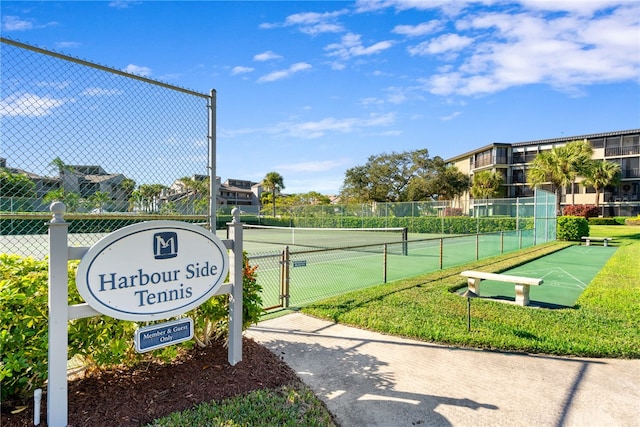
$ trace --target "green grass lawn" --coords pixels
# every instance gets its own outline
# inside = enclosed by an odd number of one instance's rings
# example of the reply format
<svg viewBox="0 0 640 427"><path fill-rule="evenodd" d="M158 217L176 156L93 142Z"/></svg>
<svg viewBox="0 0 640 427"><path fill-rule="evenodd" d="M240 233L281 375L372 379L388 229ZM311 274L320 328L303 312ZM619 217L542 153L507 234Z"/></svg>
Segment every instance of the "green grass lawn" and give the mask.
<svg viewBox="0 0 640 427"><path fill-rule="evenodd" d="M563 355L598 357L640 358L640 227L624 226L591 226L591 236L613 237L618 248L571 308L553 309L523 307L490 300L471 300L471 331L467 330L467 300L455 292L466 285L465 279L459 275L460 271L470 269L498 272L507 270L567 247L572 243L555 242L389 284L372 287L322 301L303 308L303 313L379 332L446 344L481 348ZM265 425L265 411L276 412L280 425L332 426L333 422L313 393L304 387L299 390L265 390L220 403L207 403L190 410L157 421L153 426L220 425L228 426Z"/></svg>

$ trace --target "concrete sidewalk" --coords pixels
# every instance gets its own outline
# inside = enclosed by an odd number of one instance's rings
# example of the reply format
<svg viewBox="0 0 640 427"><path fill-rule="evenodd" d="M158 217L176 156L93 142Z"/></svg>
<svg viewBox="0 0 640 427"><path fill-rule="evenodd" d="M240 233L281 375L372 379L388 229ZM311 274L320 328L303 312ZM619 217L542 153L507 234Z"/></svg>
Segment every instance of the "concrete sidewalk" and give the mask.
<svg viewBox="0 0 640 427"><path fill-rule="evenodd" d="M246 335L269 348L295 370L326 404L341 426L527 426L640 426L640 360L568 358L540 355L529 355L448 347L390 336L333 323L296 313L262 322L246 331Z"/></svg>

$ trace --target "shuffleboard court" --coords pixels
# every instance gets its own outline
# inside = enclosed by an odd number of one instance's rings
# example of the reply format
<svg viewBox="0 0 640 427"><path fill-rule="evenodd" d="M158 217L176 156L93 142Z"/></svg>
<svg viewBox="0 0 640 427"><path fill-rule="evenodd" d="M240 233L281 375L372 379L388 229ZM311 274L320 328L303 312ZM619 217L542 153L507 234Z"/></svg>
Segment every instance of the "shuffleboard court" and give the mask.
<svg viewBox="0 0 640 427"><path fill-rule="evenodd" d="M562 308L574 306L576 301L591 281L618 248L613 247L591 246L581 246L575 245L512 269L502 272L503 274L544 279L544 283L540 286L530 286L530 306L553 308ZM489 298L515 301L515 288L513 284L487 280L483 280L480 287L480 297ZM464 292L466 288L459 292Z"/></svg>

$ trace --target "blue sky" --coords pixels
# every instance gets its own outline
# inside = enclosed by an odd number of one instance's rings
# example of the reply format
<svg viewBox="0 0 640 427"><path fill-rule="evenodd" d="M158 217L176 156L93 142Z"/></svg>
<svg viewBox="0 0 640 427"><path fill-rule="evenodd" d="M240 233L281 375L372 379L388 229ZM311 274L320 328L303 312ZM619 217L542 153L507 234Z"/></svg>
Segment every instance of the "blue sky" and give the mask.
<svg viewBox="0 0 640 427"><path fill-rule="evenodd" d="M224 180L232 178L260 181L269 171L277 171L284 177L285 193L319 192L337 194L347 169L364 164L371 155L427 148L431 156L451 157L494 142L516 142L640 128L640 2L599 0L495 2L491 1L367 0L352 2L330 1L197 1L193 2L127 1L45 2L1 1L2 35L21 41L200 92L217 91L217 174Z"/></svg>

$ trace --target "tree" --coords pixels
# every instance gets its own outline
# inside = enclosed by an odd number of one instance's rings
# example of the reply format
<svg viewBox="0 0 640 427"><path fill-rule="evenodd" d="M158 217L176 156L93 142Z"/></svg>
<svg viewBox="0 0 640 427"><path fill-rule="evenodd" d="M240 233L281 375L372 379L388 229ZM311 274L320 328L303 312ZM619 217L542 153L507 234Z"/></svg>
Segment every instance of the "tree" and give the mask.
<svg viewBox="0 0 640 427"><path fill-rule="evenodd" d="M66 212L76 212L81 204L81 198L78 193L66 191L64 188L58 188L60 189L53 190L44 195L43 200L44 203L48 204L55 201L59 201L64 203L66 208Z"/></svg>
<svg viewBox="0 0 640 427"><path fill-rule="evenodd" d="M435 198L452 198L465 192L469 185L468 177L460 172L456 167L447 165L440 157L430 158L426 148L399 153L383 154L369 157L368 161L365 165L357 166L346 171L345 178L340 195L341 199L353 202L394 202L417 201Z"/></svg>
<svg viewBox="0 0 640 427"><path fill-rule="evenodd" d="M147 213L158 212L159 210L158 205L160 196L163 190L167 189L167 187L161 184L142 184L133 192L132 197L142 211Z"/></svg>
<svg viewBox="0 0 640 427"><path fill-rule="evenodd" d="M197 179L193 177L183 177L178 180L183 186L185 191L193 202L192 207L194 213L205 212L208 206L209 184L209 177L202 179Z"/></svg>
<svg viewBox="0 0 640 427"><path fill-rule="evenodd" d="M279 173L275 172L268 172L262 182L262 184L266 191L270 192L272 194L273 210L273 216L276 217L276 201L277 195L281 190L285 188L283 181L283 177Z"/></svg>
<svg viewBox="0 0 640 427"><path fill-rule="evenodd" d="M592 187L596 190L595 206L599 208L599 205L601 190L610 185L616 184L620 178L621 167L618 163L601 160L595 160L589 163L589 167L584 172L584 177L583 186Z"/></svg>
<svg viewBox="0 0 640 427"><path fill-rule="evenodd" d="M417 176L412 179L409 185L409 201L421 201L430 199L451 200L462 195L469 189L470 183L470 177L458 170L456 166L448 165L438 155L431 161L431 172L427 175Z"/></svg>
<svg viewBox="0 0 640 427"><path fill-rule="evenodd" d="M495 197L499 195L504 180L502 175L498 172L485 170L474 174L473 180L473 184L471 188L471 194L474 198L481 199L487 199Z"/></svg>
<svg viewBox="0 0 640 427"><path fill-rule="evenodd" d="M31 198L36 196L36 186L34 182L25 175L18 173L14 174L7 169L0 169L0 197Z"/></svg>
<svg viewBox="0 0 640 427"><path fill-rule="evenodd" d="M576 180L579 175L584 176L590 166L593 149L590 143L585 139L583 140L578 140L570 142L566 145L567 151L570 158L570 169L571 183L572 205L575 205L575 195L574 188Z"/></svg>
<svg viewBox="0 0 640 427"><path fill-rule="evenodd" d="M527 174L530 186L534 188L542 187L545 184L549 183L556 196L556 211L558 216L562 215L561 206L561 188L574 183L580 172L585 170L587 165L590 160L590 152L588 147L587 149L588 142L582 141L572 141L563 146L555 147L548 151L540 152L533 160Z"/></svg>
<svg viewBox="0 0 640 427"><path fill-rule="evenodd" d="M104 210L104 205L111 200L110 194L106 192L101 191L97 191L92 195L90 196L89 201L90 206L97 209L101 214Z"/></svg>

